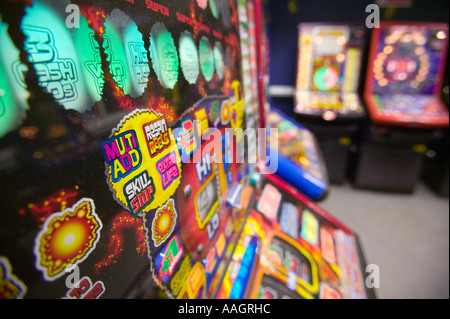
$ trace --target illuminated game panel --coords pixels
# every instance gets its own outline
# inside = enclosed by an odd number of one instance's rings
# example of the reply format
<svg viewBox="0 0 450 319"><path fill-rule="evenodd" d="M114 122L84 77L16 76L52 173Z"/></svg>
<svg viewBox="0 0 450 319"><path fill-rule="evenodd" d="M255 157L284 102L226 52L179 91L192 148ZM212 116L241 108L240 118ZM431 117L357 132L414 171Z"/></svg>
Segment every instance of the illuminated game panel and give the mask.
<svg viewBox="0 0 450 319"><path fill-rule="evenodd" d="M321 116L328 120L334 120L337 116L356 117L365 114L357 93L362 52L364 30L341 25L300 24L299 29L298 67L295 98L296 102L295 111L301 114ZM330 110L335 116L324 116Z"/></svg>
<svg viewBox="0 0 450 319"><path fill-rule="evenodd" d="M439 93L445 61L448 32L448 26L444 24L429 24L425 23L411 24L407 23L401 24L384 22L379 29L374 30L368 67L365 95L371 117L376 123L419 127L444 126L448 125L448 111L439 98Z"/></svg>
<svg viewBox="0 0 450 319"><path fill-rule="evenodd" d="M285 118L275 111L272 110L268 116L268 124L271 128L278 129L277 141L279 146L279 153L291 160L317 178L323 181L327 178L321 160L313 134L309 130L302 128ZM273 134L269 138L274 139Z"/></svg>

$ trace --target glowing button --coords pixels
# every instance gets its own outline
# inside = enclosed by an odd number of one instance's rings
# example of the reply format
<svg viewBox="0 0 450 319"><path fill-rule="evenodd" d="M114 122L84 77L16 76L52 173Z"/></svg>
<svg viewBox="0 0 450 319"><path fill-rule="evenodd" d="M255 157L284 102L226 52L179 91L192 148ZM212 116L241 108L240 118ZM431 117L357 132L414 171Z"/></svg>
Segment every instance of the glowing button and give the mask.
<svg viewBox="0 0 450 319"><path fill-rule="evenodd" d="M445 39L446 38L446 34L445 31L441 31L443 30L439 31L438 31L436 35L437 38L441 40Z"/></svg>
<svg viewBox="0 0 450 319"><path fill-rule="evenodd" d="M325 111L322 116L323 119L327 121L331 121L335 119L337 115L336 114L335 112L331 111Z"/></svg>

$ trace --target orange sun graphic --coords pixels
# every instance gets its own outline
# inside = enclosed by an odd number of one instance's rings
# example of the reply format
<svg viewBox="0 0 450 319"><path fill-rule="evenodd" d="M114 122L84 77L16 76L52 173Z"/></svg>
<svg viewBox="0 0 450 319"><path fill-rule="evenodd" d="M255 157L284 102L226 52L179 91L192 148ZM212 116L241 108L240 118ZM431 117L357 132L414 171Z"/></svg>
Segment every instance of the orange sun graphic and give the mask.
<svg viewBox="0 0 450 319"><path fill-rule="evenodd" d="M35 243L36 267L42 271L46 280L54 280L63 275L67 266L80 263L93 251L99 238L102 225L100 220L95 212L95 207L93 201L87 198L83 198L70 208L62 212L51 215L46 221L41 231L36 238Z"/></svg>
<svg viewBox="0 0 450 319"><path fill-rule="evenodd" d="M160 245L172 232L176 223L177 214L174 207L174 202L171 198L166 204L157 210L152 226L153 234L152 236L156 247Z"/></svg>

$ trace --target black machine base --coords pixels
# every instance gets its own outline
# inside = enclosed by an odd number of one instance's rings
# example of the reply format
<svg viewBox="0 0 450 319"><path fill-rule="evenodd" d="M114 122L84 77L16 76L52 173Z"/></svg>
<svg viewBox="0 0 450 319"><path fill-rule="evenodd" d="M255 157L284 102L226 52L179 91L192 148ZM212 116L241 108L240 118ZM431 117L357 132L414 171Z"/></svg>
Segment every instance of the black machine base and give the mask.
<svg viewBox="0 0 450 319"><path fill-rule="evenodd" d="M322 153L326 166L330 184L342 184L347 180L348 172L351 167L349 163L353 151L356 147L355 142L355 136L359 129L359 125L354 123L347 124L329 123L317 123L296 117L298 121L314 133Z"/></svg>
<svg viewBox="0 0 450 319"><path fill-rule="evenodd" d="M426 150L429 142L437 138L442 132L438 130L419 130L396 128L379 127L371 125L363 132L361 143L359 150L353 182L355 188L367 189L405 193L412 193L420 177Z"/></svg>
<svg viewBox="0 0 450 319"><path fill-rule="evenodd" d="M449 197L449 129L447 128L443 133L442 138L432 141L429 146L429 155L425 158L421 177L425 184L433 191L440 196L445 197Z"/></svg>

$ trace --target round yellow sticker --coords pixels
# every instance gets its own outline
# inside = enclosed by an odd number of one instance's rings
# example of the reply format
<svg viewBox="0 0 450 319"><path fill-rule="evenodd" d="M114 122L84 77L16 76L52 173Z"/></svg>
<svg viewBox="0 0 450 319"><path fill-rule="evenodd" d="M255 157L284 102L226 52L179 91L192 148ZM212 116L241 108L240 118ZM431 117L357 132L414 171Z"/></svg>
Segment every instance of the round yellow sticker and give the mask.
<svg viewBox="0 0 450 319"><path fill-rule="evenodd" d="M156 113L152 110L143 110L137 109L123 118L113 131L110 139L102 143L102 149L106 164L107 181L117 201L129 210L134 217L143 212L147 212L160 206L167 201L177 188L181 179L181 161L175 139L164 115Z"/></svg>

